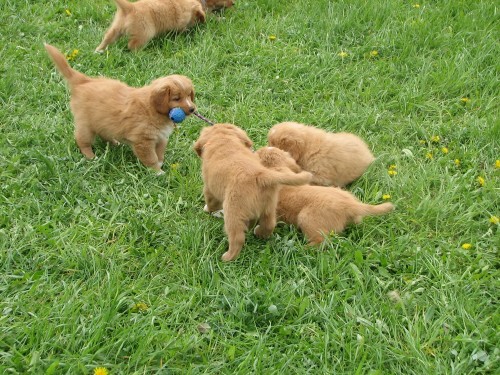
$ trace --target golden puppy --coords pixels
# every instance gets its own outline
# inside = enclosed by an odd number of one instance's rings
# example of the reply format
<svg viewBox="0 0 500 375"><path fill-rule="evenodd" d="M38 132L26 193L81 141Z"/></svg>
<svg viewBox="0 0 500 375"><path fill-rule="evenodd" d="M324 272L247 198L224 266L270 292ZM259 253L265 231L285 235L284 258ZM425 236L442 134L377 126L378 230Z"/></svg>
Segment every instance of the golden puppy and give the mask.
<svg viewBox="0 0 500 375"><path fill-rule="evenodd" d="M45 44L45 48L59 71L67 81L71 92L71 100L70 105L75 121L75 139L81 151L89 160L95 157L91 147L96 135L107 141L115 144L122 142L130 144L134 153L143 164L161 173L161 168L164 158L164 153L169 137L175 126L168 116L170 110L175 107L180 107L188 115L194 112L196 108L194 102L194 89L190 79L180 75L173 75L157 79L148 86L140 88L133 88L117 80L105 78L91 78L71 68L63 54L51 45Z"/></svg>
<svg viewBox="0 0 500 375"><path fill-rule="evenodd" d="M229 242L229 250L222 255L222 260L227 261L233 260L239 255L245 239L245 232L253 220L258 220L258 224L254 230L255 235L265 238L271 235L276 223L276 208L279 184L298 185L310 182L312 175L308 172L294 173L289 171L281 172L265 168L260 162L259 157L250 150L252 142L243 130L231 124L216 124L202 130L199 138L194 145L195 150L202 160L202 174L204 183L205 211L212 212L223 208L225 229Z"/></svg>
<svg viewBox="0 0 500 375"><path fill-rule="evenodd" d="M117 12L111 25L105 34L101 44L96 48L96 52L102 52L111 44L124 34L129 34L129 39L128 46L130 50L136 50L142 47L154 37L159 34L169 31L182 31L198 22L202 23L205 22L205 9L233 6L233 2L229 0L142 0L132 3L125 0L113 0L117 7Z"/></svg>
<svg viewBox="0 0 500 375"><path fill-rule="evenodd" d="M277 147L290 153L297 163L304 170L309 171L314 175L312 184L318 185L343 187L361 176L374 159L372 154L364 141L355 135L348 133L330 133L314 127L292 122L284 122L273 126L268 133L268 145Z"/></svg>
<svg viewBox="0 0 500 375"><path fill-rule="evenodd" d="M284 186L280 188L277 209L277 219L296 226L301 229L308 239L310 245L318 245L324 240L324 236L332 232L339 233L343 231L347 224L354 223L360 223L364 216L385 214L393 210L394 206L390 203L385 203L377 205L370 205L359 202L351 193L335 187L309 186ZM287 152L273 147L260 148L256 153L265 167L283 171L288 168L294 171L301 171L299 167Z"/></svg>

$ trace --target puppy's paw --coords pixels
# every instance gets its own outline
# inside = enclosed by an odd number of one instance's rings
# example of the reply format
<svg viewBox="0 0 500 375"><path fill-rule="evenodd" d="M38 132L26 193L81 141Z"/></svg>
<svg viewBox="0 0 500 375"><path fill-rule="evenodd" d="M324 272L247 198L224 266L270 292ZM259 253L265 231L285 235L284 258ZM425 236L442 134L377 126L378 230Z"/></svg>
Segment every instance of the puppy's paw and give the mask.
<svg viewBox="0 0 500 375"><path fill-rule="evenodd" d="M155 173L157 174L155 175L160 176L165 174L165 171L161 170L160 170Z"/></svg>
<svg viewBox="0 0 500 375"><path fill-rule="evenodd" d="M98 47L97 47L94 52L95 53L101 54L104 53L104 49L102 49Z"/></svg>
<svg viewBox="0 0 500 375"><path fill-rule="evenodd" d="M210 212L208 208L208 205L205 205L203 209L203 211L209 213Z"/></svg>
<svg viewBox="0 0 500 375"><path fill-rule="evenodd" d="M270 231L265 229L260 226L262 225L257 225L254 229L254 235L255 235L260 238L267 238L272 234L272 230Z"/></svg>
<svg viewBox="0 0 500 375"><path fill-rule="evenodd" d="M211 215L216 218L223 219L224 217L224 210L222 209L220 210L216 210L218 211L211 212Z"/></svg>
<svg viewBox="0 0 500 375"><path fill-rule="evenodd" d="M233 255L228 251L224 253L221 258L222 260L222 261L226 262L230 261L234 259Z"/></svg>

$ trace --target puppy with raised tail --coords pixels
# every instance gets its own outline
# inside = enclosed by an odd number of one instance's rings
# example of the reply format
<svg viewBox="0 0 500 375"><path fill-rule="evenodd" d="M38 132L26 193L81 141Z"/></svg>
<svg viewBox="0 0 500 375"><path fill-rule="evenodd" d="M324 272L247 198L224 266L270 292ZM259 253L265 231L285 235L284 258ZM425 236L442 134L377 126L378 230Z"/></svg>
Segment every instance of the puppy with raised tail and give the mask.
<svg viewBox="0 0 500 375"><path fill-rule="evenodd" d="M375 159L365 142L356 135L349 133L330 133L318 128L294 122L285 122L277 124L271 128L268 134L268 144L288 152L302 169L310 172L314 175L312 184L318 185L343 187L360 177Z"/></svg>
<svg viewBox="0 0 500 375"><path fill-rule="evenodd" d="M96 48L96 52L102 52L124 34L129 34L129 39L128 46L130 50L136 50L142 47L157 35L170 31L182 31L192 26L198 22L202 23L205 22L206 15L205 11L220 7L228 7L233 5L233 0L140 0L136 2L129 2L126 0L113 0L117 7L117 11L110 27L106 32L100 45Z"/></svg>
<svg viewBox="0 0 500 375"><path fill-rule="evenodd" d="M390 202L377 205L364 204L358 200L350 193L339 188L307 185L308 186L282 186L279 192L277 208L277 219L298 227L306 236L310 245L317 245L324 241L325 236L332 232L341 233L349 223L359 224L365 216L386 214L395 208ZM299 172L301 169L287 152L274 147L263 147L256 152L264 166L281 171L288 170Z"/></svg>
<svg viewBox="0 0 500 375"><path fill-rule="evenodd" d="M245 238L245 233L252 221L258 220L258 224L253 231L259 237L266 238L271 235L276 224L276 208L278 197L278 191L281 185L302 185L310 182L312 175L308 172L294 173L290 171L277 171L266 168L261 163L258 155L251 151L252 142L243 130L231 124L216 124L211 127L205 127L194 145L194 149L202 161L202 174L204 185L205 211L211 212L223 209L225 230L229 241L229 250L222 255L222 261L229 261L235 259L239 254L244 244Z"/></svg>
<svg viewBox="0 0 500 375"><path fill-rule="evenodd" d="M150 85L139 88L131 87L117 80L105 78L91 78L71 68L63 54L53 46L45 44L45 48L57 68L69 85L71 96L70 106L75 120L75 136L76 142L83 155L89 159L96 157L91 147L97 135L104 140L114 144L121 142L127 143L131 146L134 153L144 165L153 169L160 173L169 136L173 132L175 125L168 115L172 108L179 107L188 115L195 111L193 84L189 78L181 75L172 75L154 80Z"/></svg>

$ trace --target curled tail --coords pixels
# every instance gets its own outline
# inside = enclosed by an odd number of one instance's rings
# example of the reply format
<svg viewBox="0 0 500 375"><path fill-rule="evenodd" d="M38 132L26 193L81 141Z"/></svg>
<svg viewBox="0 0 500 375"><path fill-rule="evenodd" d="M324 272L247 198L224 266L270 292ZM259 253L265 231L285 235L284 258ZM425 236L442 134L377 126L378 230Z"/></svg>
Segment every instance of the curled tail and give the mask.
<svg viewBox="0 0 500 375"><path fill-rule="evenodd" d="M287 172L283 171L279 171L268 169L262 174L258 177L258 184L264 187L277 185L279 184L295 186L307 184L312 180L312 174L304 171L299 173Z"/></svg>
<svg viewBox="0 0 500 375"><path fill-rule="evenodd" d="M89 78L85 75L71 68L67 61L65 56L55 47L45 43L44 45L50 57L59 71L70 84L70 85L80 83L87 81Z"/></svg>
<svg viewBox="0 0 500 375"><path fill-rule="evenodd" d="M394 210L394 205L391 203L384 203L377 205L372 205L361 203L358 210L358 215L361 216L378 215L382 215L390 212Z"/></svg>
<svg viewBox="0 0 500 375"><path fill-rule="evenodd" d="M115 3L118 9L124 12L124 13L128 13L133 7L133 4L125 0L113 0Z"/></svg>

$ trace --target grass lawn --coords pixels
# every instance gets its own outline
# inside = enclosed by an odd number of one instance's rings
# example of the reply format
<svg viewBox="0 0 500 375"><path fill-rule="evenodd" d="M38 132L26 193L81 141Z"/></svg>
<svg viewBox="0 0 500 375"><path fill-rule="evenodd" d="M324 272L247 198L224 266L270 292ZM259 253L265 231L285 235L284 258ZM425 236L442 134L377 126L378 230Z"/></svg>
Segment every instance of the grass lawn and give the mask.
<svg viewBox="0 0 500 375"><path fill-rule="evenodd" d="M98 366L117 374L498 374L500 364L499 325L500 109L500 12L494 1L428 0L420 2L401 0L238 0L236 5L185 33L160 36L139 53L130 53L123 38L102 55L93 53L116 11L112 1L51 1L3 0L0 6L0 372L6 374L92 374ZM98 160L85 161L74 142L68 90L43 49L44 40L70 55L70 64L87 75L117 78L133 86L143 86L158 77L176 73L193 78L199 112L214 121L234 123L246 130L257 148L266 144L267 130L276 123L289 120L312 124L326 130L354 132L368 142L377 159L365 174L348 188L362 201L375 204L388 199L397 206L395 213L370 219L328 239L322 249L309 248L299 230L280 223L269 240L259 240L250 233L238 260L222 264L220 257L227 247L222 220L204 214L200 162L191 147L205 123L194 117L184 121L171 136L162 177L143 167L127 146L108 148L103 141L94 145Z"/></svg>

